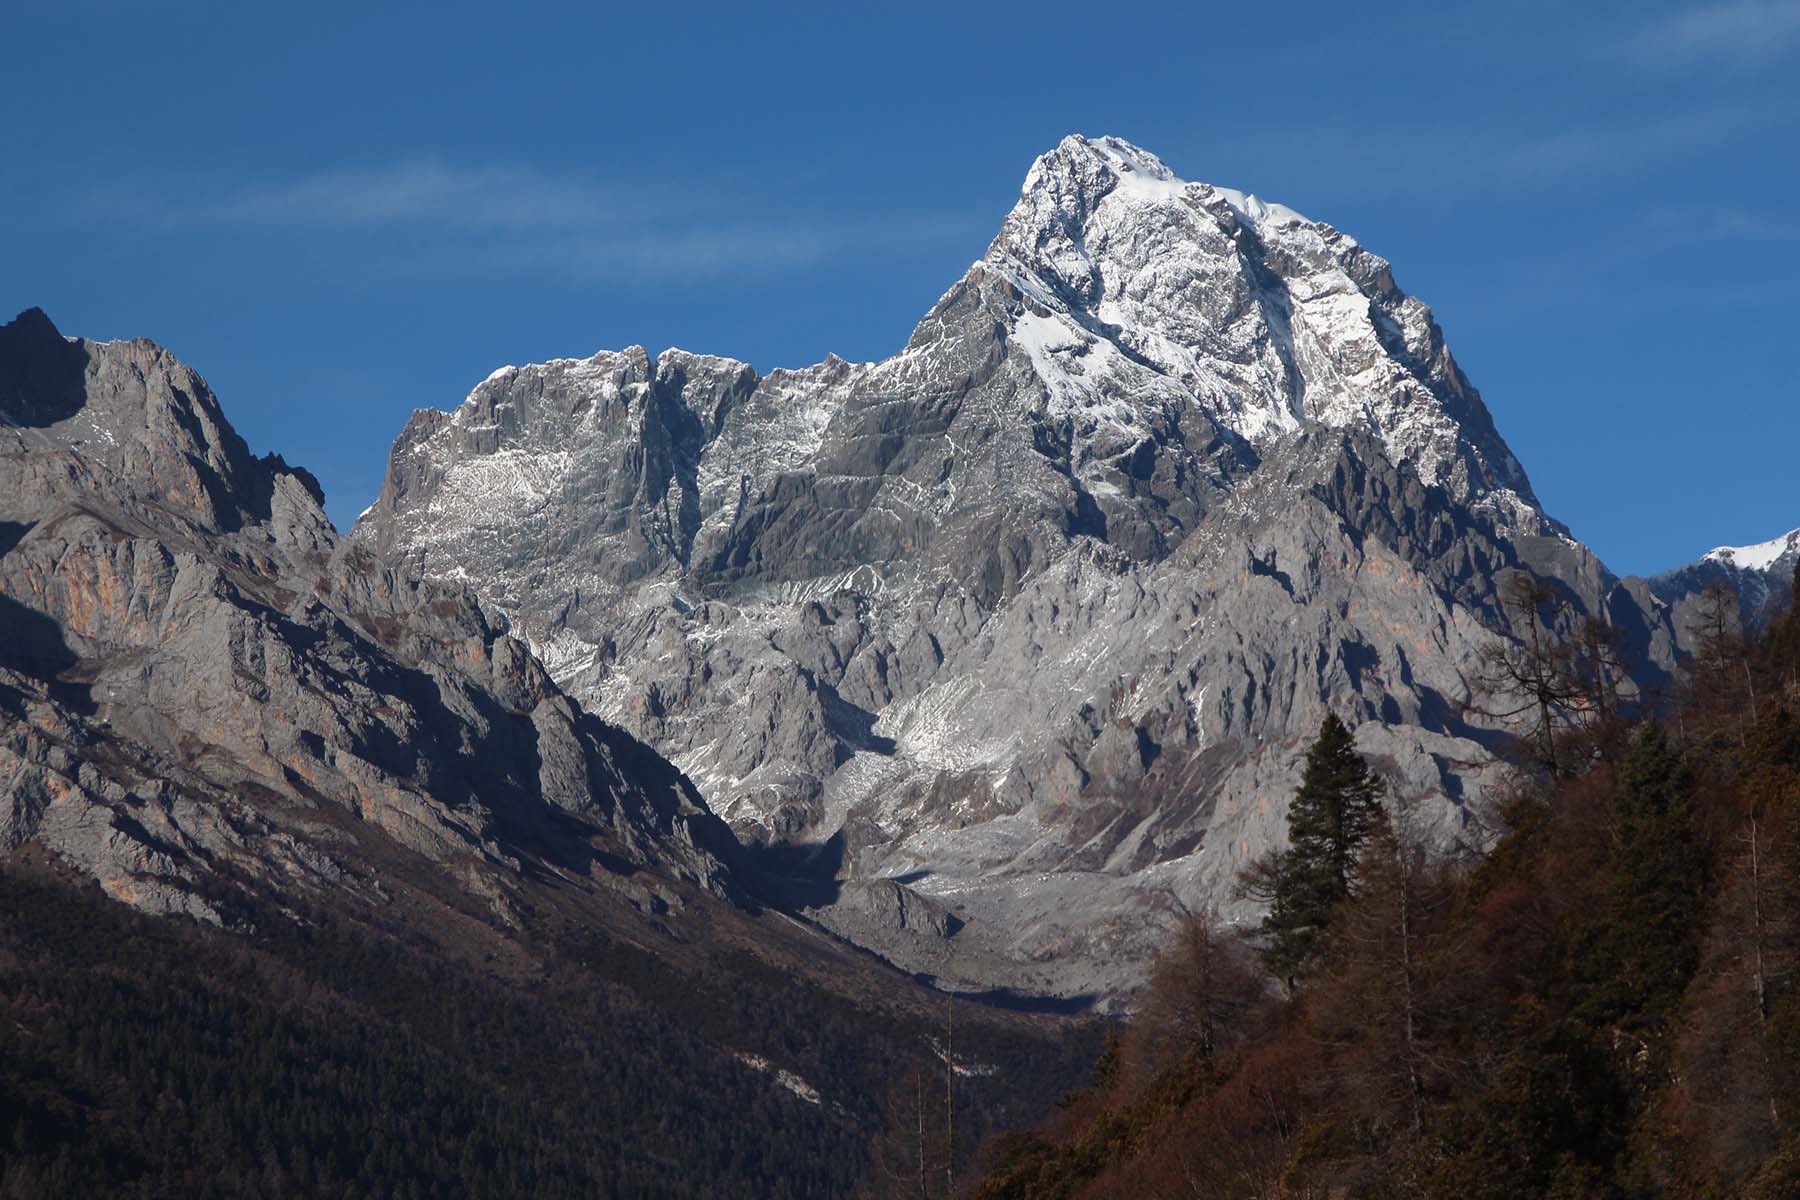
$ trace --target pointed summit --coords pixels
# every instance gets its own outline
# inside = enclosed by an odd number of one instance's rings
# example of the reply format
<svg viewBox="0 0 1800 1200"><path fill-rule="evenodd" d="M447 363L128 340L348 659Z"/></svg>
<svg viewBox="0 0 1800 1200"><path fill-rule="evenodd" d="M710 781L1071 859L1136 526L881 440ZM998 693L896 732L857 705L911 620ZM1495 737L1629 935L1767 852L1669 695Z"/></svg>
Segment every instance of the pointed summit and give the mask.
<svg viewBox="0 0 1800 1200"><path fill-rule="evenodd" d="M1021 195L1044 191L1066 195L1071 187L1092 189L1091 204L1119 187L1167 198L1179 195L1186 186L1157 156L1111 135L1094 139L1073 133L1062 140L1056 148L1036 158L1021 187Z"/></svg>
<svg viewBox="0 0 1800 1200"><path fill-rule="evenodd" d="M1507 526L1531 533L1554 531L1482 402L1456 366L1427 307L1395 286L1388 264L1330 226L1238 190L1184 180L1156 155L1120 138L1070 135L1031 165L1020 196L978 269L1009 284L1032 308L1014 317L1011 341L1026 349L1056 411L1103 412L1122 438L1139 439L1172 413L1191 408L1260 451L1308 426L1365 429L1380 438L1394 462L1408 461L1425 481L1486 508Z"/></svg>
<svg viewBox="0 0 1800 1200"><path fill-rule="evenodd" d="M1037 157L1027 174L1020 195L1046 191L1067 196L1077 190L1086 193L1090 206L1109 196L1144 204L1163 205L1185 202L1213 210L1221 200L1242 223L1252 226L1315 223L1297 211L1234 188L1182 179L1159 156L1122 138L1109 135L1093 138L1073 133L1064 138L1055 149Z"/></svg>
<svg viewBox="0 0 1800 1200"><path fill-rule="evenodd" d="M426 571L470 581L514 620L577 699L666 752L746 839L830 850L847 886L820 922L907 967L973 985L1084 992L1114 987L1146 894L1215 899L1240 861L1280 834L1261 798L1279 787L1327 708L1358 714L1371 745L1449 829L1482 753L1456 711L1491 621L1505 619L1494 576L1536 553L1597 606L1604 571L1547 516L1424 304L1398 289L1387 264L1335 229L1237 191L1184 180L1159 157L1119 138L1070 136L1035 160L997 238L886 360L768 371L673 354L650 375L546 363L482 386L454 415L414 423L395 446L381 499L354 537ZM954 939L880 912L929 912L937 902L965 923Z"/></svg>
<svg viewBox="0 0 1800 1200"><path fill-rule="evenodd" d="M21 312L11 321L0 327L0 331L8 335L41 335L45 333L61 338L60 333L42 308L34 306Z"/></svg>
<svg viewBox="0 0 1800 1200"><path fill-rule="evenodd" d="M83 403L82 378L86 362L86 353L63 337L42 308L31 307L0 328L0 422L24 426L46 426L65 419L77 412Z"/></svg>

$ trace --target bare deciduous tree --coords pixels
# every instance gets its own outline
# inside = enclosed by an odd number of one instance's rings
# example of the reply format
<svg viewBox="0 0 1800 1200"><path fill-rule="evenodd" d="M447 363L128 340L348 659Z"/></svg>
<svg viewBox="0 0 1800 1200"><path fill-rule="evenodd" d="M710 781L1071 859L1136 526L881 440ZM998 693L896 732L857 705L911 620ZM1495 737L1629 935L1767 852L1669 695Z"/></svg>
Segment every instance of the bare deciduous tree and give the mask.
<svg viewBox="0 0 1800 1200"><path fill-rule="evenodd" d="M1591 727L1596 720L1609 720L1618 713L1618 692L1626 677L1618 635L1599 618L1585 618L1572 637L1562 635L1557 627L1572 620L1571 603L1550 585L1527 572L1518 571L1502 587L1502 598L1510 619L1510 629L1494 629L1495 637L1482 650L1466 712L1509 723L1524 721L1530 730L1524 741L1535 764L1553 777L1568 774L1572 766L1558 741L1561 734Z"/></svg>
<svg viewBox="0 0 1800 1200"><path fill-rule="evenodd" d="M1197 1064L1210 1071L1219 1053L1241 1033L1252 1008L1268 989L1251 951L1211 910L1184 914L1170 945L1154 965L1141 1007L1124 1050L1129 1074L1139 1083L1166 1069Z"/></svg>

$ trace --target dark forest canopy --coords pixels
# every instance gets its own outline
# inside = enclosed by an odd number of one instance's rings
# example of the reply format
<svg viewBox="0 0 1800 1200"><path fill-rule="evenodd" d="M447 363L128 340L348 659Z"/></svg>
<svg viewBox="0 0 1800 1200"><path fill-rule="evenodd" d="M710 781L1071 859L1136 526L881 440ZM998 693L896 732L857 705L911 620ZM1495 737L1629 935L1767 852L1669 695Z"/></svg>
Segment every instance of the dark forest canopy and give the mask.
<svg viewBox="0 0 1800 1200"><path fill-rule="evenodd" d="M261 913L250 937L136 913L48 866L14 858L0 879L0 1198L103 1197L818 1197L847 1195L867 1173L869 1141L884 1127L879 1096L890 1080L924 1069L943 1079L933 1049L939 1025L912 1008L837 993L744 953L720 958L701 976L636 947L573 927L551 940L529 978L511 978L442 956L402 930L378 930L331 912ZM952 1076L969 1146L1000 1121L1018 1121L1076 1078L1097 1044L1080 1023L1057 1029L968 1011L959 1020L967 1060L984 1070ZM816 1104L780 1084L767 1067L744 1061L745 1051L794 1071L819 1092Z"/></svg>

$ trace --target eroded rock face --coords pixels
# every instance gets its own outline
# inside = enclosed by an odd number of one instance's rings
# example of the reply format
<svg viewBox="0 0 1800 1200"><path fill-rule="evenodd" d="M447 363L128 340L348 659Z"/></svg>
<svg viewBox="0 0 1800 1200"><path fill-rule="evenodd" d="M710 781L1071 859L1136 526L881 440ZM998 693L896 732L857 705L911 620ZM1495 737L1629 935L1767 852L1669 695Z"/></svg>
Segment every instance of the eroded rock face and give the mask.
<svg viewBox="0 0 1800 1200"><path fill-rule="evenodd" d="M1479 647L1507 625L1499 588L1511 571L1554 579L1576 613L1605 612L1624 627L1649 674L1671 670L1681 649L1671 603L1639 580L1624 586L1546 513L1423 304L1398 289L1387 264L1335 229L1236 191L1178 180L1152 155L1115 139L1069 138L1036 162L997 239L888 360L758 374L745 364L670 350L652 359L642 348L497 371L452 413L418 412L395 446L380 497L352 534L388 562L471 583L513 619L564 688L672 758L743 838L777 847L835 885L809 894L824 923L907 966L957 983L1076 995L1108 992L1133 977L1173 910L1220 900L1243 862L1279 840L1301 753L1329 706L1359 727L1359 740L1441 842L1477 838L1467 818L1499 730L1459 716ZM905 917L927 899L956 917L956 929Z"/></svg>
<svg viewBox="0 0 1800 1200"><path fill-rule="evenodd" d="M586 871L603 856L723 891L732 839L675 771L628 735L583 713L467 588L397 572L334 533L312 477L274 458L252 458L200 377L153 343L67 340L35 309L0 329L0 771L0 849L35 839L133 905L219 920L220 882L236 873L287 887L346 888L377 897L381 883L341 862L333 846L367 827L446 867Z"/></svg>

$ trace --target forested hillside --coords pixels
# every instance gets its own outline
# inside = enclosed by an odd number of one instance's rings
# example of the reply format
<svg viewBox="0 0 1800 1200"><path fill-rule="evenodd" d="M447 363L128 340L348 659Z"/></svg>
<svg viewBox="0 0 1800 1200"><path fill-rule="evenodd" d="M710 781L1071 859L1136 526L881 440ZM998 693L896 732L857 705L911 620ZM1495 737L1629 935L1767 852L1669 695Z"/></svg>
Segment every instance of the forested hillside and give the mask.
<svg viewBox="0 0 1800 1200"><path fill-rule="evenodd" d="M1356 789L1339 787L1323 806L1296 801L1292 848L1259 864L1244 885L1276 897L1262 927L1234 932L1197 913L1164 956L1144 1007L1099 1062L1094 1086L1066 1098L1050 1123L996 1140L972 1195L987 1200L1189 1197L1397 1197L1772 1200L1800 1195L1800 931L1800 615L1790 611L1755 642L1738 637L1724 619L1701 631L1702 652L1657 717L1624 715L1595 644L1543 645L1511 659L1520 700L1555 719L1555 738L1522 738L1513 786L1494 806L1498 843L1483 859L1448 863L1421 854L1391 803L1360 832L1343 818ZM1319 908L1333 847L1357 850L1340 892ZM1323 735L1313 759L1331 757Z"/></svg>
<svg viewBox="0 0 1800 1200"><path fill-rule="evenodd" d="M255 933L234 936L194 923L140 916L36 858L13 858L0 884L0 1197L448 1197L845 1196L867 1172L867 1140L882 1127L884 1088L918 1064L940 1081L937 1017L899 995L853 1000L743 953L718 952L713 970L697 974L623 941L571 923L522 970L502 943L485 967L462 962L400 929L379 929L332 912L258 912ZM983 1069L956 1077L964 1140L971 1144L998 1121L1016 1120L1078 1071L1095 1042L970 1009L959 1017L965 1061ZM999 1080L1026 1082L1017 1100L1000 1094Z"/></svg>

